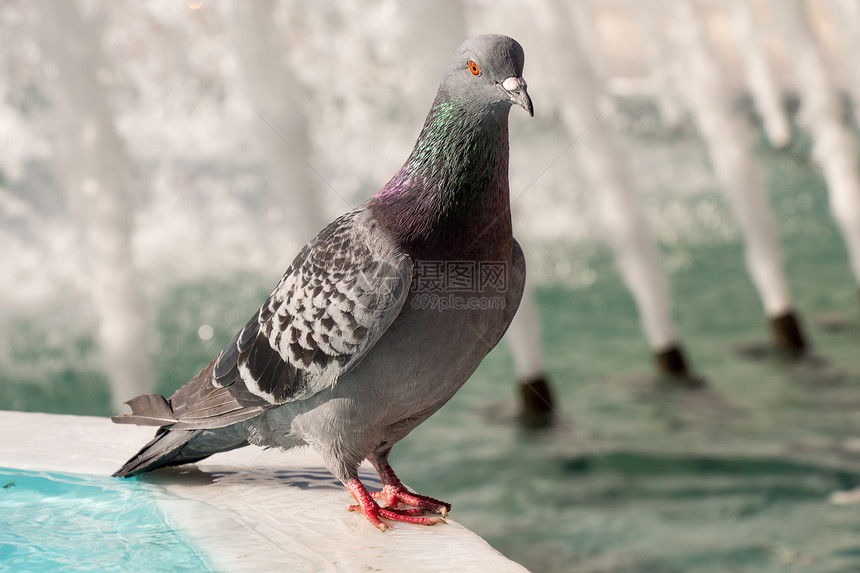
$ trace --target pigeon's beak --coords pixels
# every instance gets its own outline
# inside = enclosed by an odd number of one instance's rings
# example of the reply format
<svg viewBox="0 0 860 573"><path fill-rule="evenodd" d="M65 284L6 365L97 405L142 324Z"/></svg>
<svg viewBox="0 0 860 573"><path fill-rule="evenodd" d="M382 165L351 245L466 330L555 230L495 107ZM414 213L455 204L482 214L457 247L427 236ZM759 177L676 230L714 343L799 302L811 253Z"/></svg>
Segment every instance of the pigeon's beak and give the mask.
<svg viewBox="0 0 860 573"><path fill-rule="evenodd" d="M501 85L502 89L507 93L511 101L521 106L533 117L534 115L532 102L527 92L527 84L523 77L512 77L506 79Z"/></svg>

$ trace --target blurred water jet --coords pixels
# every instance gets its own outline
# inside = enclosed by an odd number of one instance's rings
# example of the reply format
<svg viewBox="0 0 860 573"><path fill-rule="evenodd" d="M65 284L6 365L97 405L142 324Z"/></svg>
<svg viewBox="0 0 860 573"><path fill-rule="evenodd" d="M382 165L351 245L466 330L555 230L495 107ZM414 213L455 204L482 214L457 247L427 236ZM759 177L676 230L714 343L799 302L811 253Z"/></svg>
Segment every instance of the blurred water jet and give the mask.
<svg viewBox="0 0 860 573"><path fill-rule="evenodd" d="M748 271L759 293L765 312L770 319L774 333L774 342L794 354L801 355L806 347L805 337L799 328L788 285L782 266L782 255L777 238L775 225L758 168L750 153L751 137L745 125L732 110L730 104L731 99L725 88L727 83L723 72L709 45L694 4L687 2L674 3L675 33L678 54L685 60L687 74L686 95L698 127L707 144L713 168L721 184L721 188L742 231L746 248L745 258Z"/></svg>
<svg viewBox="0 0 860 573"><path fill-rule="evenodd" d="M849 131L842 118L839 93L821 49L810 25L804 3L800 0L771 1L771 7L782 26L784 36L791 39L788 43L794 67L796 82L801 98L801 109L798 115L798 122L811 134L813 141L813 157L822 168L827 184L830 211L842 234L848 253L849 261L860 296L860 176L857 164L857 146L854 134Z"/></svg>
<svg viewBox="0 0 860 573"><path fill-rule="evenodd" d="M741 51L745 78L756 108L762 119L764 130L772 146L778 149L784 148L789 143L791 135L790 124L769 56L764 34L765 28L760 25L756 17L756 9L758 5L745 0L731 0L731 12L735 35Z"/></svg>
<svg viewBox="0 0 860 573"><path fill-rule="evenodd" d="M561 0L545 0L543 4L545 16L543 23L548 37L566 72L557 74L555 91L561 99L557 102L563 122L571 136L582 133L583 139L574 149L597 204L605 239L611 246L620 272L637 305L643 330L654 354L672 349L683 355L671 312L671 301L659 254L649 226L636 199L628 168L615 140L616 136L610 123L601 118L600 97L605 91L577 39L567 32L567 27L575 15L569 12ZM682 379L688 376L685 360L657 364L684 364L684 371L668 372Z"/></svg>
<svg viewBox="0 0 860 573"><path fill-rule="evenodd" d="M58 166L70 210L78 217L85 243L92 291L92 300L99 317L98 340L105 367L110 376L112 406L118 410L124 401L138 394L152 392L155 384L148 351L149 327L146 310L139 290L131 247L134 203L130 198L138 194L135 188L142 184L122 139L116 130L107 96L95 72L105 64L99 43L102 33L95 22L86 22L74 3L35 2L41 18L39 42L49 60L56 66L57 78L53 91L57 96L57 113L54 117L58 148Z"/></svg>

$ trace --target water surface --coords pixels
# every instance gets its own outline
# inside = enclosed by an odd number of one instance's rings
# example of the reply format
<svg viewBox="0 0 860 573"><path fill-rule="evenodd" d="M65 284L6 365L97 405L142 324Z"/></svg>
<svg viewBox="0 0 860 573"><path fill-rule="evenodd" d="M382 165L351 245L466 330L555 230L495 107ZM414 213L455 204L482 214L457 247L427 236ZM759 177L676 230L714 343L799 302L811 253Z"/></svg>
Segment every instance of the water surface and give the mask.
<svg viewBox="0 0 860 573"><path fill-rule="evenodd" d="M139 571L185 571L190 572L213 571L206 559L190 542L185 534L174 529L159 510L153 493L134 480L119 480L96 476L25 471L0 468L0 571L36 573L82 571L134 572Z"/></svg>

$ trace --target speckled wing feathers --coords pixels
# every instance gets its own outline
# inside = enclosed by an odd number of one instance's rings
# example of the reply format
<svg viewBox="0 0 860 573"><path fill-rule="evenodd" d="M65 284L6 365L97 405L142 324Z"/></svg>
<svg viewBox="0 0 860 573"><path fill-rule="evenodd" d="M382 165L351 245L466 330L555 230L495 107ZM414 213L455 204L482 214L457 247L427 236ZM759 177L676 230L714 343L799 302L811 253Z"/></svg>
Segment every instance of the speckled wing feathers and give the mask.
<svg viewBox="0 0 860 573"><path fill-rule="evenodd" d="M242 405L280 404L309 396L335 383L338 377L349 370L377 340L399 314L408 293L412 274L412 261L382 237L366 211L360 209L346 214L333 222L301 251L278 285L260 309L222 352L215 365L213 384L218 387L228 387L234 398Z"/></svg>

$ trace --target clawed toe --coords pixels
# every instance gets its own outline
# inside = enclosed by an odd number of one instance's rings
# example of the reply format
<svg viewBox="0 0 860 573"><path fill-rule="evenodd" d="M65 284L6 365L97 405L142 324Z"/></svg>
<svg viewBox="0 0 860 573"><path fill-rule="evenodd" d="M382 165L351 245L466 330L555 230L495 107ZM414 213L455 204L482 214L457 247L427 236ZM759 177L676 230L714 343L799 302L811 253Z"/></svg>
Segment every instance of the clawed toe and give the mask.
<svg viewBox="0 0 860 573"><path fill-rule="evenodd" d="M427 510L420 508L411 507L407 508L396 508L379 506L381 510L385 510L403 516L421 516L425 514ZM354 512L363 510L359 505L353 504L347 506L347 510Z"/></svg>
<svg viewBox="0 0 860 573"><path fill-rule="evenodd" d="M409 492L403 488L386 485L381 492L368 492L358 479L354 478L345 484L358 503L346 507L350 511L361 511L369 521L382 531L386 531L387 527L380 518L402 522L429 526L447 522L444 519L450 509L450 505L444 502ZM424 517L425 512L441 513L442 517ZM401 503L412 507L397 508ZM376 502L374 498L382 500L382 505Z"/></svg>
<svg viewBox="0 0 860 573"><path fill-rule="evenodd" d="M394 510L386 508L379 508L379 516L390 520L429 526L435 525L439 523L447 523L444 519L436 517L429 517L417 516L410 514L410 510Z"/></svg>
<svg viewBox="0 0 860 573"><path fill-rule="evenodd" d="M370 496L384 503L379 504L387 508L394 509L401 503L412 507L412 508L433 513L440 513L442 517L446 517L451 508L451 504L432 498L410 492L402 486L385 485L382 491L375 492L371 492Z"/></svg>

